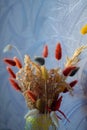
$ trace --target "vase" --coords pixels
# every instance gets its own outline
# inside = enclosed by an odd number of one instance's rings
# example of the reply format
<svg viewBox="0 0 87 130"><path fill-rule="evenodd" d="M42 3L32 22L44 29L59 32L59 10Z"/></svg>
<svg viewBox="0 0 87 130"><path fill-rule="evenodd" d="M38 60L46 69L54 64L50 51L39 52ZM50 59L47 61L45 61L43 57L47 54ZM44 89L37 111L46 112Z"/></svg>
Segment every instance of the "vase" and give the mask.
<svg viewBox="0 0 87 130"><path fill-rule="evenodd" d="M36 116L28 116L26 119L25 130L58 130L58 128L56 128L56 127L52 121L49 115L50 114L39 114Z"/></svg>

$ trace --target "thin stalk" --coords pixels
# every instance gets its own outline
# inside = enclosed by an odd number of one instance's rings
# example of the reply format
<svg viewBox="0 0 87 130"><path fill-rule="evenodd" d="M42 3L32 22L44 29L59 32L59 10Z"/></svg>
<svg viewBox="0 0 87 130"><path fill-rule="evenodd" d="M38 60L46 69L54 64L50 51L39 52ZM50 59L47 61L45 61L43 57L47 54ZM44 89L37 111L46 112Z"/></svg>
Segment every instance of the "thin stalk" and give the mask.
<svg viewBox="0 0 87 130"><path fill-rule="evenodd" d="M16 48L16 50L19 55L22 62L23 64L23 58L20 52L17 48L16 46L12 45L15 50Z"/></svg>
<svg viewBox="0 0 87 130"><path fill-rule="evenodd" d="M47 90L47 83L45 79L45 113L46 115L47 111L46 107L48 103L48 99Z"/></svg>

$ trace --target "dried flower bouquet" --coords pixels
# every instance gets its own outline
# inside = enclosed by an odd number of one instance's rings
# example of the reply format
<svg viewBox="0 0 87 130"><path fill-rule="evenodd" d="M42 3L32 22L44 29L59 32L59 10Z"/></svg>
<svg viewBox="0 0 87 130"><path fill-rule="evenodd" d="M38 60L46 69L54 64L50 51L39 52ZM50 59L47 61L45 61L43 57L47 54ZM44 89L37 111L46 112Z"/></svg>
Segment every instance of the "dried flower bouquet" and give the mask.
<svg viewBox="0 0 87 130"><path fill-rule="evenodd" d="M57 127L58 127L58 119L62 119L62 118L54 112L58 111L61 114L69 121L65 115L60 109L61 104L63 96L62 97L62 93L64 93L68 92L72 93L74 87L78 81L76 80L69 82L67 80L68 77L72 77L73 76L78 72L79 68L77 64L80 60L79 56L84 49L87 48L87 46L82 46L76 50L71 58L69 57L67 57L66 62L64 65L64 69L62 71L60 67L56 68L53 68L49 70L47 69L45 65L45 61L49 54L48 51L48 47L49 46L45 45L41 57L35 57L34 61L32 61L29 55L25 55L24 58L24 63L23 63L16 57L15 57L12 59L8 58L4 58L3 61L8 65L6 69L10 75L9 81L13 88L18 91L21 92L24 97L28 107L30 109L28 113L26 114L25 118L26 118L40 114L48 115L49 112L49 116L53 124ZM55 57L57 61L61 60L62 56L62 48L60 43L59 42L56 46L55 51ZM8 45L4 48L4 52L6 52L12 49L15 46L9 45ZM12 66L19 68L15 75L11 67ZM44 130L48 129L49 125L46 127L44 124L45 129ZM42 125L40 122L38 123ZM52 123L47 123L50 124Z"/></svg>

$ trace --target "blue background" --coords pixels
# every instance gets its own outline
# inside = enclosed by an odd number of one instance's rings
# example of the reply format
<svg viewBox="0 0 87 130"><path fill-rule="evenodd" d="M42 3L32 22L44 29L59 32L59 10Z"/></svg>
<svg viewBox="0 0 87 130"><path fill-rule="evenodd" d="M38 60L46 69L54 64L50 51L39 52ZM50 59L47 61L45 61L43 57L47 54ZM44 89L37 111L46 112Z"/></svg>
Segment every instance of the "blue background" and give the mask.
<svg viewBox="0 0 87 130"><path fill-rule="evenodd" d="M39 56L40 56L44 45L46 43L49 47L49 57L46 62L47 69L48 68L60 66L63 67L64 65L65 60L66 56L72 56L74 49L75 49L81 45L86 45L87 43L87 35L83 36L80 34L80 30L83 25L87 23L87 0L0 0L0 130L24 130L25 120L24 121L24 116L27 112L28 110L23 97L20 93L15 92L10 85L8 81L8 76L7 72L4 67L6 67L2 61L2 58L7 57L19 56L15 50L12 50L11 52L3 54L3 49L7 44L11 44L16 46L19 50L22 56L25 54L29 54L33 60L34 55ZM87 53L83 53L85 54L81 56L82 60L80 63L81 68L78 74L73 79L77 77L79 81L74 91L74 95L73 97L69 94L64 95L64 96L61 109L62 109L70 120L69 124L64 118L60 123L60 130L87 130L87 99L82 90L84 88L85 91L87 91L86 86L87 75L86 72L86 58ZM63 50L63 57L61 62L60 63L56 62L55 58L54 57L54 50L57 42L61 42Z"/></svg>

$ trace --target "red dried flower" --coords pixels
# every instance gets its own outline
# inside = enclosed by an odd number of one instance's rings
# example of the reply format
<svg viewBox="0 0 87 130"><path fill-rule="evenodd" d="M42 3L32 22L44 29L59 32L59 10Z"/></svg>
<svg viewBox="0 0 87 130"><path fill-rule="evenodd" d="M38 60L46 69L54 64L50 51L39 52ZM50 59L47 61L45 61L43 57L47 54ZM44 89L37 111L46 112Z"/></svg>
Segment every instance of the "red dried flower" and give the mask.
<svg viewBox="0 0 87 130"><path fill-rule="evenodd" d="M68 84L72 87L73 87L77 84L78 80L75 80L73 81ZM62 92L64 93L68 92L68 89L66 87L65 90Z"/></svg>
<svg viewBox="0 0 87 130"><path fill-rule="evenodd" d="M8 72L12 77L12 78L16 78L16 76L12 69L11 68L7 66L6 68Z"/></svg>
<svg viewBox="0 0 87 130"><path fill-rule="evenodd" d="M48 58L48 47L49 46L45 45L43 51L42 56L46 58L47 56Z"/></svg>
<svg viewBox="0 0 87 130"><path fill-rule="evenodd" d="M59 60L62 58L62 51L61 44L59 42L56 46L55 53L55 57L58 61Z"/></svg>
<svg viewBox="0 0 87 130"><path fill-rule="evenodd" d="M63 97L62 96L56 101L55 102L54 107L54 111L58 110L60 107L62 100Z"/></svg>
<svg viewBox="0 0 87 130"><path fill-rule="evenodd" d="M74 66L70 66L66 68L63 70L64 77L65 76L66 76L70 75L73 70L77 68Z"/></svg>
<svg viewBox="0 0 87 130"><path fill-rule="evenodd" d="M78 80L75 80L71 82L68 84L72 87L73 87L77 84Z"/></svg>
<svg viewBox="0 0 87 130"><path fill-rule="evenodd" d="M12 66L16 66L16 62L12 59L8 58L4 58L3 61L7 64Z"/></svg>
<svg viewBox="0 0 87 130"><path fill-rule="evenodd" d="M32 101L33 102L37 101L36 100L36 97L34 93L32 91L28 90L27 93L29 97Z"/></svg>
<svg viewBox="0 0 87 130"><path fill-rule="evenodd" d="M16 57L13 58L13 59L16 63L16 65L19 69L22 68L22 64L18 58Z"/></svg>
<svg viewBox="0 0 87 130"><path fill-rule="evenodd" d="M14 79L13 78L9 78L10 83L15 90L20 91L21 91L21 89Z"/></svg>

